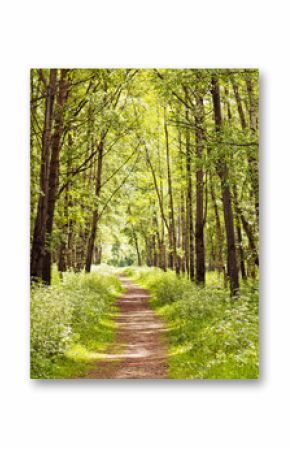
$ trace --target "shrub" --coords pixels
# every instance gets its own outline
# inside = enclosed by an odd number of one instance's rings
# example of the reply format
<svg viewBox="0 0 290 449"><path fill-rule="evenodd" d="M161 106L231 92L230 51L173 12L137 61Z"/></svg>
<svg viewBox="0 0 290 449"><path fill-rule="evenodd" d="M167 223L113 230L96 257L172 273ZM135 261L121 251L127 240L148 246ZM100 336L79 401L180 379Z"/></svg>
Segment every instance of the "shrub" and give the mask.
<svg viewBox="0 0 290 449"><path fill-rule="evenodd" d="M166 322L168 329L170 372L170 376L174 378L258 378L258 293L257 286L250 283L242 285L239 299L234 300L229 297L228 291L220 288L203 288L197 287L185 278L179 278L172 272L165 273L159 270L147 270L131 269L134 279L152 292L152 305Z"/></svg>
<svg viewBox="0 0 290 449"><path fill-rule="evenodd" d="M32 378L47 377L53 377L55 367L61 364L67 353L77 342L88 350L97 348L100 343L112 337L112 329L108 334L108 329L100 325L104 320L109 319L114 311L114 300L121 288L118 280L113 274L102 272L94 272L89 274L81 273L64 273L63 280L52 286L34 285L31 291L31 374Z"/></svg>

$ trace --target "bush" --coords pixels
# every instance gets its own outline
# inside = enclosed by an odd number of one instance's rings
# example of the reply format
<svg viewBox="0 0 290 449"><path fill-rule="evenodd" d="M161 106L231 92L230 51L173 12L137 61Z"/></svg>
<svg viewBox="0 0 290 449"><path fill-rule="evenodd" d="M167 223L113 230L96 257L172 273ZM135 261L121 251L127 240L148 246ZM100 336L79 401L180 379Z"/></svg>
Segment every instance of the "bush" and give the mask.
<svg viewBox="0 0 290 449"><path fill-rule="evenodd" d="M259 373L258 366L258 287L247 283L242 286L239 299L235 300L231 299L225 289L208 287L204 288L197 287L185 278L179 278L172 272L165 273L156 269L150 270L130 269L135 280L151 291L152 295L151 301L154 308L167 323L169 344L170 377L177 378L257 378Z"/></svg>
<svg viewBox="0 0 290 449"><path fill-rule="evenodd" d="M104 326L105 321L111 319L114 312L114 299L121 290L120 284L117 278L105 270L88 274L82 273L64 273L63 280L52 286L34 285L31 291L31 377L36 378L54 377L58 372L62 378L60 368L70 350L78 343L80 349L91 350L100 349L101 345L112 339L113 335L113 326Z"/></svg>

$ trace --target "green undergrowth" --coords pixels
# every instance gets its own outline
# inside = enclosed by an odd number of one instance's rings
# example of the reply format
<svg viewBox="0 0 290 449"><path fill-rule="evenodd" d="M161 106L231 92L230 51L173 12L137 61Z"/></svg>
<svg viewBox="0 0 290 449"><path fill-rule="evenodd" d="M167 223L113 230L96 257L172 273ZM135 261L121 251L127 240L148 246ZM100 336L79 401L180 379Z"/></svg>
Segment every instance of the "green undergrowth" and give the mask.
<svg viewBox="0 0 290 449"><path fill-rule="evenodd" d="M258 285L252 282L242 284L239 299L231 299L227 290L222 289L222 280L215 274L209 273L206 288L197 287L185 278L179 278L172 272L165 273L157 269L139 268L127 268L126 273L145 288L151 292L151 305L166 323L169 346L169 374L171 378L187 379L255 379L259 377L258 332Z"/></svg>
<svg viewBox="0 0 290 449"><path fill-rule="evenodd" d="M53 272L53 286L33 285L31 291L31 378L69 378L83 376L94 366L95 361L102 357L102 353L114 339L115 329L115 318L117 311L115 304L115 298L121 293L121 284L110 268L103 265L89 273L77 273L66 272L61 279L55 268Z"/></svg>

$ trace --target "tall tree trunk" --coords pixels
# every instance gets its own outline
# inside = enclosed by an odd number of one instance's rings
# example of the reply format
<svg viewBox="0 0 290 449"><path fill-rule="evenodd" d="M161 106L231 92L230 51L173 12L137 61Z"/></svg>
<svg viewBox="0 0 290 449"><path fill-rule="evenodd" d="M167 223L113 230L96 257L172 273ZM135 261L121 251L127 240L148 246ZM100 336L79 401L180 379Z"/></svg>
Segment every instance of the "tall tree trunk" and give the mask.
<svg viewBox="0 0 290 449"><path fill-rule="evenodd" d="M204 177L202 163L203 153L204 115L203 98L199 91L196 95L195 127L196 149L197 166L196 175L196 220L195 237L196 259L196 283L204 285L205 281L205 259L204 236L203 195L204 197L203 175Z"/></svg>
<svg viewBox="0 0 290 449"><path fill-rule="evenodd" d="M212 177L210 177L210 189L212 201L214 212L215 217L216 239L215 263L215 267L218 271L220 273L224 273L225 276L225 270L224 258L223 243L223 238L222 229L219 212L217 204L216 195Z"/></svg>
<svg viewBox="0 0 290 449"><path fill-rule="evenodd" d="M162 220L169 234L169 225L166 217L164 212L163 195L162 180L161 182L161 186L160 190L158 186L156 174L151 160L149 151L146 145L145 144L146 158L146 159L150 168L152 175L154 186L158 200L159 207Z"/></svg>
<svg viewBox="0 0 290 449"><path fill-rule="evenodd" d="M227 83L224 88L224 92L225 102L224 102L226 114L228 118L228 120L230 123L232 119L232 115L231 108L229 98L229 88Z"/></svg>
<svg viewBox="0 0 290 449"><path fill-rule="evenodd" d="M167 271L166 254L166 248L164 240L165 236L163 235L165 234L164 229L164 222L161 216L160 225L160 233L158 232L159 237L158 242L159 240L159 255L160 253L159 260L159 265L162 270L166 272ZM156 216L156 222L157 230L159 229L157 217L157 214Z"/></svg>
<svg viewBox="0 0 290 449"><path fill-rule="evenodd" d="M185 256L186 252L186 246L187 242L186 237L186 219L185 202L184 187L181 183L180 187L179 200L179 220L178 218L179 236L178 247L180 251L180 255L178 255L179 264L180 266L180 270L182 273L186 273L186 260ZM178 134L179 156L179 162L180 178L184 179L185 175L184 170L183 156L182 139L182 135L181 130L178 126Z"/></svg>
<svg viewBox="0 0 290 449"><path fill-rule="evenodd" d="M72 147L73 142L71 133L69 131L68 136L68 145L66 162L67 182L65 187L64 200L64 213L65 223L63 229L59 253L59 264L58 268L60 272L64 272L70 267L68 253L69 255L69 243L70 227L69 210L72 206L71 201L71 191L70 193L71 183L70 179L71 171Z"/></svg>
<svg viewBox="0 0 290 449"><path fill-rule="evenodd" d="M184 273L189 273L189 269L187 270L187 265L189 266L189 264L187 264L187 234L186 219L185 196L183 191L181 191L181 229L182 233L181 238L181 247L183 254L181 261L181 271Z"/></svg>
<svg viewBox="0 0 290 449"><path fill-rule="evenodd" d="M242 233L240 221L240 216L238 202L238 198L236 186L234 183L233 190L234 204L235 208L236 222L237 239L238 243L240 260L240 267L242 278L245 280L247 277L245 265L245 260L243 244Z"/></svg>
<svg viewBox="0 0 290 449"><path fill-rule="evenodd" d="M30 74L30 101L31 107L30 130L30 175L31 185L35 182L36 178L38 180L39 176L38 163L37 165L38 158L37 143L38 145L37 131L35 127L37 120L36 121L37 113L39 108L37 101L38 96L41 95L41 80L40 76L37 76L37 70L35 69L31 69ZM33 235L35 220L32 219L32 217L36 217L37 213L37 209L39 197L39 193L31 191L30 201L31 213L31 225L32 227L31 231L31 235ZM37 77L37 82L35 86L35 79Z"/></svg>
<svg viewBox="0 0 290 449"><path fill-rule="evenodd" d="M162 254L162 247L163 241L162 243L161 235L159 231L158 221L156 212L154 212L153 215L153 226L157 243L158 250L158 252L156 248L156 266L164 270L164 260Z"/></svg>
<svg viewBox="0 0 290 449"><path fill-rule="evenodd" d="M239 276L237 264L235 241L234 225L230 187L229 183L228 168L224 157L217 160L217 172L221 180L221 185L225 227L226 231L228 254L228 272L230 280L230 285L231 295L234 296L238 294L239 290ZM220 98L220 91L218 79L216 75L212 75L212 93L216 131L217 135L219 136L222 130L223 125L222 120Z"/></svg>
<svg viewBox="0 0 290 449"><path fill-rule="evenodd" d="M141 256L139 246L138 238L137 234L133 225L132 226L132 233L133 239L135 246L137 256L137 260L138 266L141 266L142 264Z"/></svg>
<svg viewBox="0 0 290 449"><path fill-rule="evenodd" d="M258 229L259 227L259 176L258 157L258 153L254 152L250 146L249 157L248 155L250 169L250 173L252 186L254 192L255 200L255 207ZM257 138L257 117L256 104L252 82L251 78L247 75L246 82L249 100L249 110L250 128L253 138Z"/></svg>
<svg viewBox="0 0 290 449"><path fill-rule="evenodd" d="M76 258L75 269L78 273L79 272L83 269L84 265L84 256L86 248L85 247L86 243L83 226L80 226L78 237L76 243Z"/></svg>
<svg viewBox="0 0 290 449"><path fill-rule="evenodd" d="M187 263L187 267L189 274L190 281L194 281L194 233L193 218L192 195L192 185L191 162L191 157L190 134L189 126L188 125L185 132L187 134L185 135L186 141L185 140L186 152L186 179L187 183L186 206L187 210L186 214L187 222L187 250L186 255ZM190 122L189 117L189 111L187 107L185 110L185 115L186 123L189 125ZM188 91L186 87L184 89L185 97L188 102Z"/></svg>
<svg viewBox="0 0 290 449"><path fill-rule="evenodd" d="M92 220L91 229L89 238L88 243L85 268L86 272L90 272L91 268L92 261L94 249L94 244L96 236L97 227L98 219L98 204L95 205L97 206L94 208ZM100 141L98 147L97 175L96 179L96 183L95 196L98 203L101 190L101 185L103 164L104 146L105 139L106 133L102 130Z"/></svg>
<svg viewBox="0 0 290 449"><path fill-rule="evenodd" d="M236 219L236 223L237 237L239 250L240 262L240 267L242 278L242 279L246 280L247 278L245 264L245 260L243 244L241 227L240 222L239 216L237 214Z"/></svg>
<svg viewBox="0 0 290 449"><path fill-rule="evenodd" d="M182 257L180 252L182 248L182 230L181 211L181 205L179 204L177 212L177 216L176 233L176 244L177 248L176 263L176 272L179 274L182 270Z"/></svg>
<svg viewBox="0 0 290 449"><path fill-rule="evenodd" d="M40 193L38 201L37 213L34 228L31 256L31 275L32 279L38 278L38 279L42 278L43 259L45 252L46 224L48 200L49 180L50 147L51 141L52 125L54 108L57 74L57 69L51 69L50 72L49 83L46 87L46 93L45 114L43 131L42 136L41 162L40 177Z"/></svg>
<svg viewBox="0 0 290 449"><path fill-rule="evenodd" d="M152 255L153 265L154 267L158 267L158 254L156 241L156 239L157 241L155 232L152 236Z"/></svg>
<svg viewBox="0 0 290 449"><path fill-rule="evenodd" d="M51 266L52 262L51 251L51 237L52 233L57 190L59 185L59 160L61 145L61 140L63 135L64 119L64 107L67 96L68 90L67 76L68 70L66 69L61 69L57 102L57 106L55 114L55 129L51 139L51 154L49 174L49 184L47 208L46 229L46 238L45 253L43 262L42 277L43 281L50 286L51 280Z"/></svg>
<svg viewBox="0 0 290 449"><path fill-rule="evenodd" d="M146 255L146 263L149 267L153 266L153 256L152 239L152 234L148 235L147 235L145 239Z"/></svg>
<svg viewBox="0 0 290 449"><path fill-rule="evenodd" d="M59 248L58 266L58 270L60 273L60 274L66 271L67 270L66 263L66 257L65 259L66 253L66 246L64 241L61 241Z"/></svg>
<svg viewBox="0 0 290 449"><path fill-rule="evenodd" d="M174 212L172 183L170 162L169 145L169 140L167 123L166 112L164 108L164 123L165 145L166 150L167 172L168 184L169 206L169 240L170 244L169 263L171 270L176 269L178 275L178 268L176 264L176 254L177 256L176 247L176 233Z"/></svg>
<svg viewBox="0 0 290 449"><path fill-rule="evenodd" d="M257 221L257 225L259 226L259 180L258 165L258 161L250 146L247 153L247 157L249 166L251 189L251 193L254 199L255 205L255 209ZM249 99L249 116L250 128L252 136L256 139L256 109L251 79L250 81L249 77L246 81ZM234 78L232 78L232 83L238 110L241 126L243 130L247 130L247 124L242 102L239 91L238 85Z"/></svg>
<svg viewBox="0 0 290 449"><path fill-rule="evenodd" d="M232 84L236 102L239 116L241 124L241 126L243 130L247 128L247 125L245 116L244 112L241 98L239 93L239 89L237 84L234 78L232 78Z"/></svg>
<svg viewBox="0 0 290 449"><path fill-rule="evenodd" d="M68 229L68 198L67 191L65 192L64 201L64 211L65 223L62 229L62 233L60 245L59 249L59 253L58 268L59 272L65 272L67 269L67 251Z"/></svg>

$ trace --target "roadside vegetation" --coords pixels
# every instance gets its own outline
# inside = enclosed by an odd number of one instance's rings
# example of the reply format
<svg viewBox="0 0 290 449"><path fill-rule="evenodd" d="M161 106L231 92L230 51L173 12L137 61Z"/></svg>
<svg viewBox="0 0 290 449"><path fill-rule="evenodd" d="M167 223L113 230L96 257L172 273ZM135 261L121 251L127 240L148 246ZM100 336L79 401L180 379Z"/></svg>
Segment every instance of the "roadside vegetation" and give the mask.
<svg viewBox="0 0 290 449"><path fill-rule="evenodd" d="M259 372L258 365L259 361L258 344L258 289L257 282L248 281L242 285L239 297L235 300L229 297L228 291L222 288L222 279L215 273L208 273L208 280L206 288L197 287L191 282L185 278L178 278L174 272L164 272L155 268L129 268L124 271L132 278L150 291L152 296L151 301L152 306L166 323L169 346L169 374L171 378L178 378L247 379L258 378Z"/></svg>
<svg viewBox="0 0 290 449"><path fill-rule="evenodd" d="M102 358L102 353L113 340L115 331L114 317L117 311L114 304L116 296L121 293L121 284L111 268L102 265L89 274L66 272L61 279L56 269L52 270L52 286L37 284L32 285L31 298L31 378L68 378L81 376L91 369L96 360Z"/></svg>

